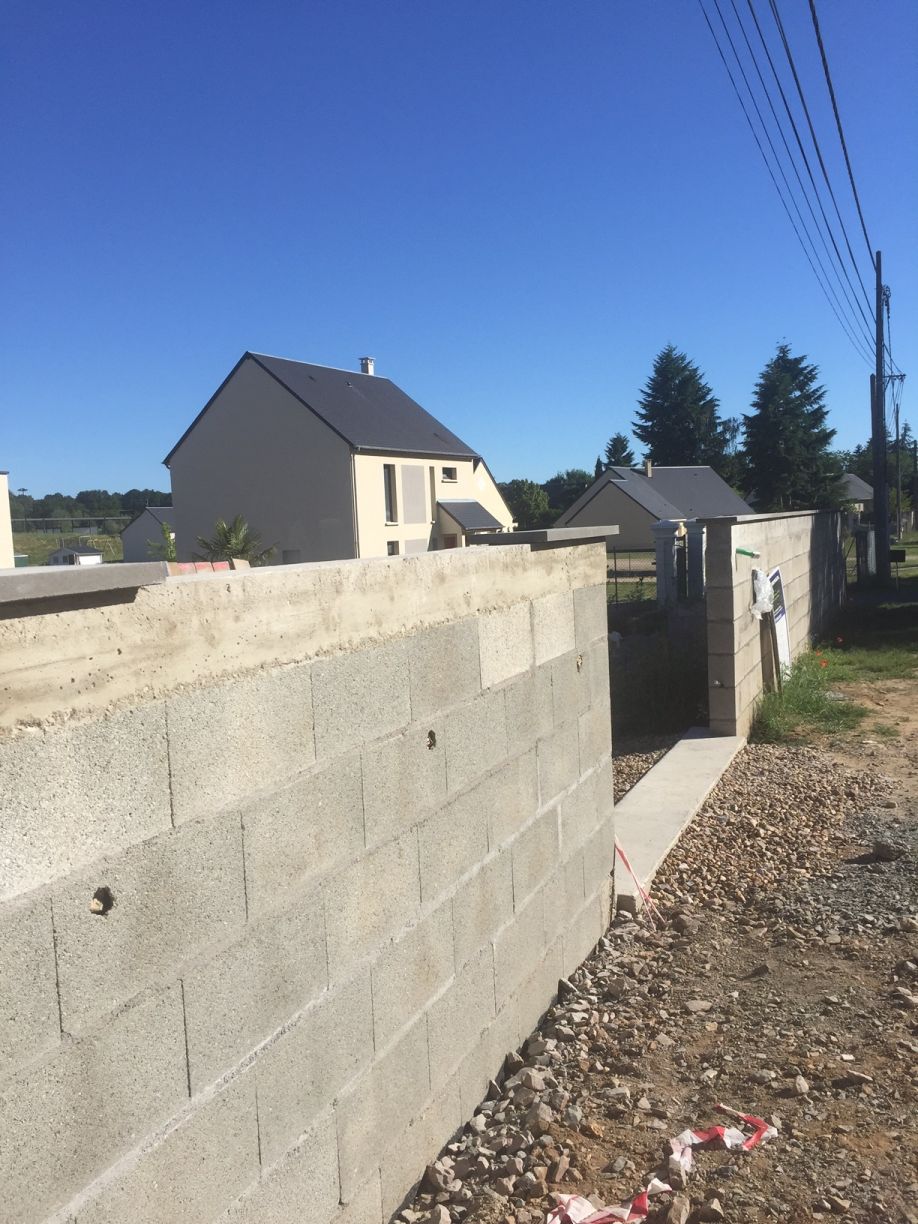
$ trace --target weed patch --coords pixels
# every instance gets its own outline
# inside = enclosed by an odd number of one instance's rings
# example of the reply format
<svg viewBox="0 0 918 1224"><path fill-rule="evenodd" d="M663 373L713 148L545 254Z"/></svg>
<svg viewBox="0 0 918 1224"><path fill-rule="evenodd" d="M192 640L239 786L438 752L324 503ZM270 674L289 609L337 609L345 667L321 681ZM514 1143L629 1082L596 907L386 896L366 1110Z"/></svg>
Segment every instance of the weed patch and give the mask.
<svg viewBox="0 0 918 1224"><path fill-rule="evenodd" d="M809 735L819 732L830 733L851 729L859 724L867 712L864 707L848 701L832 690L830 684L840 678L834 672L833 662L822 652L801 655L793 664L783 683L782 691L765 694L758 706L750 737L753 742L778 743L790 741L805 741Z"/></svg>

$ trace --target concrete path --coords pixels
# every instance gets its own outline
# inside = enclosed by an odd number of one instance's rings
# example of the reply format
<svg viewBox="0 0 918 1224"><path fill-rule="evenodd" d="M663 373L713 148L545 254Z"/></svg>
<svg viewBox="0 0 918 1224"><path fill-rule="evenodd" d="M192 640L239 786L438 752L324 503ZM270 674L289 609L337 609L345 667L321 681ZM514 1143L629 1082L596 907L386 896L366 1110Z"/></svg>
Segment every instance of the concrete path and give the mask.
<svg viewBox="0 0 918 1224"><path fill-rule="evenodd" d="M616 838L642 888L648 892L657 870L745 742L742 736L714 737L704 728L693 728L630 790L614 808ZM615 866L616 907L636 914L643 903L640 890L618 855Z"/></svg>

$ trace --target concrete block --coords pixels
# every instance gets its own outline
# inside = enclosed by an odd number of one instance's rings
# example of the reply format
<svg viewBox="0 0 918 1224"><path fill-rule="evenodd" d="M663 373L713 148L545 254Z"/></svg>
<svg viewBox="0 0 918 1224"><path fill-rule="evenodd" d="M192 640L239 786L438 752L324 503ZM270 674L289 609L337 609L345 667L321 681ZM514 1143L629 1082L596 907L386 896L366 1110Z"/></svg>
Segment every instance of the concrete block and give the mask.
<svg viewBox="0 0 918 1224"><path fill-rule="evenodd" d="M587 652L589 663L590 705L601 706L608 710L611 702L611 682L609 660L609 645L607 636L592 643Z"/></svg>
<svg viewBox="0 0 918 1224"><path fill-rule="evenodd" d="M46 896L8 902L0 907L0 1079L29 1059L56 1045L60 1039L60 1028L50 899Z"/></svg>
<svg viewBox="0 0 918 1224"><path fill-rule="evenodd" d="M449 1080L465 1058L477 1045L496 1013L495 997L494 957L492 946L486 946L458 973L454 982L430 1007L427 1018L431 1084L436 1091Z"/></svg>
<svg viewBox="0 0 918 1224"><path fill-rule="evenodd" d="M250 1074L234 1082L189 1115L161 1141L106 1185L77 1216L77 1224L173 1224L179 1221L214 1221L259 1175L258 1140L254 1077Z"/></svg>
<svg viewBox="0 0 918 1224"><path fill-rule="evenodd" d="M541 804L545 805L578 780L580 772L580 752L577 721L572 721L538 743L538 766Z"/></svg>
<svg viewBox="0 0 918 1224"><path fill-rule="evenodd" d="M412 831L364 856L335 874L326 886L326 933L330 973L335 981L356 960L368 955L409 924L419 912L420 894L417 835Z"/></svg>
<svg viewBox="0 0 918 1224"><path fill-rule="evenodd" d="M379 1170L374 1170L367 1181L360 1187L354 1191L352 1196L346 1204L342 1204L334 1215L330 1217L330 1224L387 1224L383 1217L381 1184Z"/></svg>
<svg viewBox="0 0 918 1224"><path fill-rule="evenodd" d="M438 909L423 916L418 924L403 934L398 941L385 950L372 969L373 1009L376 1048L382 1049L410 1019L422 1011L427 1003L453 976L455 966L451 901L447 901Z"/></svg>
<svg viewBox="0 0 918 1224"><path fill-rule="evenodd" d="M538 739L552 732L554 725L552 695L551 663L549 663L518 677L504 689L509 754L515 755L532 747Z"/></svg>
<svg viewBox="0 0 918 1224"><path fill-rule="evenodd" d="M368 972L323 998L301 1016L295 1025L261 1053L255 1064L257 1084L262 1163L275 1164L287 1150L298 1142L301 1135L331 1104L339 1092L361 1069L368 1066L373 1055L372 1001L369 977ZM425 1048L424 1062L425 1076L427 1064Z"/></svg>
<svg viewBox="0 0 918 1224"><path fill-rule="evenodd" d="M446 758L445 749L439 738L433 748L428 745L428 730L438 731L435 725L415 724L406 733L367 746L362 753L364 808L367 844L372 845L388 837L418 824L424 815L443 804L446 797Z"/></svg>
<svg viewBox="0 0 918 1224"><path fill-rule="evenodd" d="M563 797L560 805L560 844L559 857L561 861L567 861L575 852L581 848L592 833L598 822L596 807L596 785L592 775Z"/></svg>
<svg viewBox="0 0 918 1224"><path fill-rule="evenodd" d="M575 652L570 652L551 661L553 714L554 725L558 727L587 710L591 704L591 691L589 671L589 657Z"/></svg>
<svg viewBox="0 0 918 1224"><path fill-rule="evenodd" d="M605 582L594 586L578 588L573 591L575 630L575 643L577 651L586 652L590 645L599 639L605 639L608 634L608 599Z"/></svg>
<svg viewBox="0 0 918 1224"><path fill-rule="evenodd" d="M538 665L575 649L574 603L572 591L565 591L544 596L532 602L532 626L535 664Z"/></svg>
<svg viewBox="0 0 918 1224"><path fill-rule="evenodd" d="M475 1046L468 1054L460 1067L458 1075L462 1118L469 1119L486 1095L489 1080L497 1076L507 1053L518 1048L523 1037L529 1034L520 1034L518 1014L515 1002L511 1000L498 1012Z"/></svg>
<svg viewBox="0 0 918 1224"><path fill-rule="evenodd" d="M426 1166L459 1129L463 1121L458 1083L455 1079L442 1087L422 1113L405 1128L381 1168L383 1217L387 1220L396 1213L404 1201L416 1188Z"/></svg>
<svg viewBox="0 0 918 1224"><path fill-rule="evenodd" d="M545 950L533 969L519 987L516 994L519 1029L524 1038L537 1027L539 1021L554 1001L557 994L558 982L562 972L562 941L559 937Z"/></svg>
<svg viewBox="0 0 918 1224"><path fill-rule="evenodd" d="M594 803L597 823L604 821L612 817L614 809L614 767L613 762L611 758L605 760L592 776L594 788Z"/></svg>
<svg viewBox="0 0 918 1224"><path fill-rule="evenodd" d="M469 617L459 621L416 633L408 639L408 653L412 717L416 720L427 719L456 704L476 696L482 689L480 669L479 618Z"/></svg>
<svg viewBox="0 0 918 1224"><path fill-rule="evenodd" d="M596 894L604 881L608 880L614 871L618 887L625 873L615 854L615 825L610 818L599 825L586 844L584 850L584 879L585 893L587 898Z"/></svg>
<svg viewBox="0 0 918 1224"><path fill-rule="evenodd" d="M594 949L604 930L601 918L602 909L599 898L594 896L589 899L573 917L562 937L562 970L565 977L573 973Z"/></svg>
<svg viewBox="0 0 918 1224"><path fill-rule="evenodd" d="M315 761L309 664L276 668L177 694L167 702L173 812L176 823L210 814L222 807L239 804L255 791L279 785L311 765Z"/></svg>
<svg viewBox="0 0 918 1224"><path fill-rule="evenodd" d="M317 1224L323 1224L338 1217L339 1195L336 1130L333 1115L328 1113L307 1129L296 1145L274 1166L264 1170L261 1180L220 1217L219 1224L286 1224L312 1216Z"/></svg>
<svg viewBox="0 0 918 1224"><path fill-rule="evenodd" d="M530 820L539 807L538 776L536 752L533 748L524 754L513 759L485 779L474 790L475 804L487 813L489 826L489 845L492 850L512 838L521 826Z"/></svg>
<svg viewBox="0 0 918 1224"><path fill-rule="evenodd" d="M393 641L357 651L341 653L330 658L317 660L313 665L313 696L316 751L319 758L336 756L352 747L407 726L411 720L410 684L407 647L404 641Z"/></svg>
<svg viewBox="0 0 918 1224"><path fill-rule="evenodd" d="M533 642L529 601L524 601L513 605L508 609L479 616L480 665L481 683L484 688L490 688L529 670L533 663Z"/></svg>
<svg viewBox="0 0 918 1224"><path fill-rule="evenodd" d="M732 625L741 606L738 597L732 586L726 587L712 586L709 581L706 590L706 613L709 626L712 622L726 622Z"/></svg>
<svg viewBox="0 0 918 1224"><path fill-rule="evenodd" d="M656 871L745 742L741 737L715 737L699 730L683 738L623 798L615 809L615 825L619 840L642 887L648 891ZM616 890L619 907L636 912L642 905L639 889L627 871L616 866Z"/></svg>
<svg viewBox="0 0 918 1224"><path fill-rule="evenodd" d="M592 707L580 716L578 721L580 770L582 774L600 764L611 753L611 719L608 709L601 707Z"/></svg>
<svg viewBox="0 0 918 1224"><path fill-rule="evenodd" d="M245 929L244 936L228 948L183 974L190 1081L193 1094L216 1080L323 991L328 981L322 892L312 886L284 912L266 914Z"/></svg>
<svg viewBox="0 0 918 1224"><path fill-rule="evenodd" d="M490 858L461 886L452 899L453 927L456 965L461 968L489 942L494 933L513 918L513 903L512 856L508 848Z"/></svg>
<svg viewBox="0 0 918 1224"><path fill-rule="evenodd" d="M346 1204L377 1167L385 1168L389 1152L413 1118L419 1115L427 1102L430 1089L426 1017L420 1017L416 1024L373 1066L341 1095L336 1109L341 1197Z"/></svg>
<svg viewBox="0 0 918 1224"><path fill-rule="evenodd" d="M60 1207L138 1142L139 1138L156 1130L187 1100L187 1075L180 987L176 986L161 995L148 996L118 1014L93 1033L64 1047L55 1057L15 1074L0 1091L0 1184L3 1188L3 1224L31 1224Z"/></svg>
<svg viewBox="0 0 918 1224"><path fill-rule="evenodd" d="M515 907L519 908L558 867L560 845L558 809L552 808L538 816L520 835L512 844L514 899Z"/></svg>
<svg viewBox="0 0 918 1224"><path fill-rule="evenodd" d="M465 789L506 758L508 747L504 693L499 690L485 693L479 698L453 711L446 720L443 735L443 743L446 753L448 790L451 795Z"/></svg>
<svg viewBox="0 0 918 1224"><path fill-rule="evenodd" d="M186 824L78 872L53 892L53 898L62 1025L67 1032L79 1031L156 980L177 975L183 962L209 944L228 939L245 922L245 893L243 877L242 834L238 816L227 814L215 819ZM100 886L109 889L115 904L105 915L92 912L89 904Z"/></svg>
<svg viewBox="0 0 918 1224"><path fill-rule="evenodd" d="M0 740L0 901L49 882L102 855L146 839L171 826L165 708L160 702L109 715L93 722L23 730Z"/></svg>
<svg viewBox="0 0 918 1224"><path fill-rule="evenodd" d="M496 998L497 1007L501 1008L515 993L521 984L540 962L545 950L542 897L537 893L526 905L518 910L512 922L497 934L494 941Z"/></svg>
<svg viewBox="0 0 918 1224"><path fill-rule="evenodd" d="M250 912L258 912L276 905L286 897L298 891L304 881L356 853L364 845L364 822L362 781L359 755L354 753L304 775L290 785L252 801L242 811L247 894Z"/></svg>
<svg viewBox="0 0 918 1224"><path fill-rule="evenodd" d="M418 836L422 896L425 903L446 891L451 890L462 876L485 858L488 852L488 811L479 801L481 788L475 788L452 803L419 827Z"/></svg>

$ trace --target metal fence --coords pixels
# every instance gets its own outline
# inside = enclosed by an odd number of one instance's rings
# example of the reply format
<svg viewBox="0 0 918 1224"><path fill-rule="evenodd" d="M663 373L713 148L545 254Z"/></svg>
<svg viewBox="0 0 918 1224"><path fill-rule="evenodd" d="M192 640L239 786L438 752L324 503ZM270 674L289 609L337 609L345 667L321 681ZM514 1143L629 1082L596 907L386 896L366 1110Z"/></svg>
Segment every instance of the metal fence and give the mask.
<svg viewBox="0 0 918 1224"><path fill-rule="evenodd" d="M90 516L75 515L49 518L12 518L12 530L16 533L36 533L63 534L77 532L99 534L118 534L133 519L132 515Z"/></svg>
<svg viewBox="0 0 918 1224"><path fill-rule="evenodd" d="M608 554L607 577L607 591L609 603L653 602L656 598L656 568L655 553L654 549L640 550L626 550L612 549Z"/></svg>

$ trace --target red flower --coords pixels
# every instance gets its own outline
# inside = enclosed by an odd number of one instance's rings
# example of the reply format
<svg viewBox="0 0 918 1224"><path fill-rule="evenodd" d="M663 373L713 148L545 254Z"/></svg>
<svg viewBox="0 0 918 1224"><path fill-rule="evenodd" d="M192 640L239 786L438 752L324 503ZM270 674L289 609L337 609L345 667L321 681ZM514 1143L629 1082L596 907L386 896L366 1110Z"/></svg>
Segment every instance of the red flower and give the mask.
<svg viewBox="0 0 918 1224"><path fill-rule="evenodd" d="M820 659L820 665L823 669L824 668L828 666L828 661L824 659Z"/></svg>

